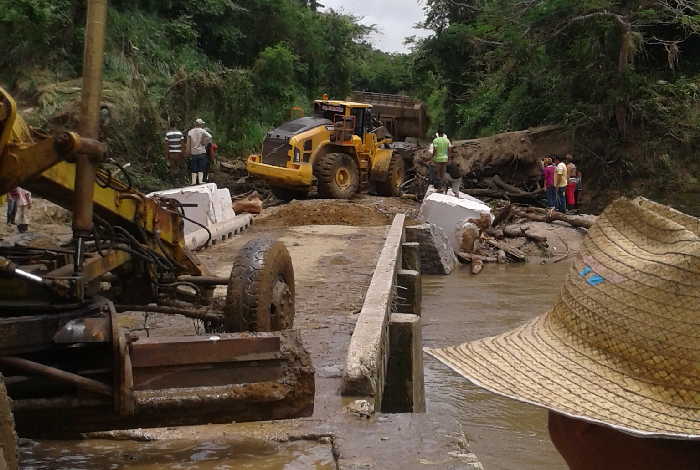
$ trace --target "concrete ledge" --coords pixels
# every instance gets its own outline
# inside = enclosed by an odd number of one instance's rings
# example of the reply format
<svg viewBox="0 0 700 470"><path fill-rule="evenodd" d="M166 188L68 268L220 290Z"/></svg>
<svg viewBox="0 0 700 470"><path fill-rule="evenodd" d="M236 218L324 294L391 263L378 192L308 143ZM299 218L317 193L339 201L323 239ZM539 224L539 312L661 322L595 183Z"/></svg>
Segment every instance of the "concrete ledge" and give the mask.
<svg viewBox="0 0 700 470"><path fill-rule="evenodd" d="M378 261L351 339L348 351L342 383L342 394L346 396L360 396L374 399L374 410L380 410L383 392L389 351L389 334L388 330L397 272L401 267L402 263L401 251L404 234L405 215L399 214L394 219Z"/></svg>

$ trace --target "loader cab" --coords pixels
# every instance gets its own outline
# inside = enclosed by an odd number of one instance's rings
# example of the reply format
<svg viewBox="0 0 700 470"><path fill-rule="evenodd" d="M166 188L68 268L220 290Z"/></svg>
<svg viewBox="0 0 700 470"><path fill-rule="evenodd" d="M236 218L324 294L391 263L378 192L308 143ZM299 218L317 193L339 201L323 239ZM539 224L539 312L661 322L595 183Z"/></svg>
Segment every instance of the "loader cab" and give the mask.
<svg viewBox="0 0 700 470"><path fill-rule="evenodd" d="M314 116L330 120L339 129L344 128L348 135L355 135L361 138L364 143L366 136L373 128L372 106L361 103L347 102L324 100L314 102Z"/></svg>

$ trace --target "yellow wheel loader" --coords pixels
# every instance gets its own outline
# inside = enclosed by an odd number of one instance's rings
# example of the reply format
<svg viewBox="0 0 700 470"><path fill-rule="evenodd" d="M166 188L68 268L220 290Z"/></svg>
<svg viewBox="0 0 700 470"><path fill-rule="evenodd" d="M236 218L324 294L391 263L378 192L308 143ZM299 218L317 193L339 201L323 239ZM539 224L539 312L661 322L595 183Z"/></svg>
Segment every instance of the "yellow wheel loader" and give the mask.
<svg viewBox="0 0 700 470"><path fill-rule="evenodd" d="M261 154L251 155L247 162L248 173L267 182L277 197L283 200L304 198L315 184L321 198L348 199L361 189L368 188L383 196L400 196L406 173L404 162L400 155L392 150L389 133L374 116L372 104L324 99L315 101L313 116L300 118L290 121L271 131L266 136Z"/></svg>

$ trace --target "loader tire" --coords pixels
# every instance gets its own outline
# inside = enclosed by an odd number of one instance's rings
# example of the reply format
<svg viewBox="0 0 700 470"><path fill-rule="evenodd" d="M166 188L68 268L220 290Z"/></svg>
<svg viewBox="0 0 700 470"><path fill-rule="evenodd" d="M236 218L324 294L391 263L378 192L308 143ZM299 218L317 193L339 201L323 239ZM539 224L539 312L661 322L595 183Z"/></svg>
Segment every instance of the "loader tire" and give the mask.
<svg viewBox="0 0 700 470"><path fill-rule="evenodd" d="M405 165L403 160L398 153L394 153L391 158L386 180L385 181L377 182L377 191L380 196L395 197L400 197L402 193L401 187L405 180Z"/></svg>
<svg viewBox="0 0 700 470"><path fill-rule="evenodd" d="M295 290L293 265L288 251L282 242L270 239L261 239L248 242L240 251L234 261L230 278L224 314L224 331L229 332L265 332L287 330L293 327L295 311Z"/></svg>
<svg viewBox="0 0 700 470"><path fill-rule="evenodd" d="M349 155L341 153L327 153L316 165L316 174L318 181L318 191L321 198L338 199L349 199L358 191L360 182L358 166L354 159Z"/></svg>
<svg viewBox="0 0 700 470"><path fill-rule="evenodd" d="M302 200L307 198L308 192L307 190L300 190L290 189L278 187L271 187L271 190L275 197L281 201L285 202L289 202L293 200Z"/></svg>
<svg viewBox="0 0 700 470"><path fill-rule="evenodd" d="M0 469L15 470L19 470L19 462L17 450L17 436L16 436L11 404L4 382L4 378L0 374Z"/></svg>

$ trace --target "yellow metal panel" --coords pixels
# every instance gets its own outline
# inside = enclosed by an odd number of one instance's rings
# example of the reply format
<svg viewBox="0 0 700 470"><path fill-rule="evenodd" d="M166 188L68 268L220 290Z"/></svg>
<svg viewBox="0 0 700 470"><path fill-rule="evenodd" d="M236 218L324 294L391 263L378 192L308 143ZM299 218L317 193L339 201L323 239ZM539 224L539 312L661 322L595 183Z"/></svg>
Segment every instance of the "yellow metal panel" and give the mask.
<svg viewBox="0 0 700 470"><path fill-rule="evenodd" d="M264 164L259 162L259 156L251 156L247 162L247 170L249 174L254 175L266 181L273 186L292 188L305 188L312 185L313 180L313 170L311 164L296 164L291 168L286 168Z"/></svg>
<svg viewBox="0 0 700 470"><path fill-rule="evenodd" d="M387 181L390 163L394 152L390 149L376 149L374 158L373 158L372 162L371 181Z"/></svg>

